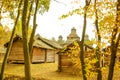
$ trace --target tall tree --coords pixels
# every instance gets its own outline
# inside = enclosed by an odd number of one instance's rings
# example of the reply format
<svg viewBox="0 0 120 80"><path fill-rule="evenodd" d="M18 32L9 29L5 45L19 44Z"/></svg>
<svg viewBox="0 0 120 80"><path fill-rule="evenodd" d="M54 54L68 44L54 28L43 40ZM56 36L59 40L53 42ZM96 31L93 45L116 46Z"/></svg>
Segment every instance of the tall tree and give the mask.
<svg viewBox="0 0 120 80"><path fill-rule="evenodd" d="M4 73L6 62L7 64L7 58L10 52L13 41L13 38L15 34L16 26L17 23L19 18L21 5L22 5L22 0L20 0L18 8L18 13L14 26L11 36L10 41L8 45L8 47L6 51L6 52L2 65L1 69L0 80L3 80Z"/></svg>
<svg viewBox="0 0 120 80"><path fill-rule="evenodd" d="M112 80L113 78L114 69L116 56L117 52L117 50L120 38L120 32L118 30L120 26L120 0L117 0L117 4L116 13L116 21L115 26L112 32L111 45L111 56L109 68L108 79L108 80Z"/></svg>
<svg viewBox="0 0 120 80"><path fill-rule="evenodd" d="M31 0L30 5L30 7L28 11L28 17L26 25L27 23L27 29L29 29L29 24L31 16L33 6L34 0Z"/></svg>
<svg viewBox="0 0 120 80"><path fill-rule="evenodd" d="M2 17L1 12L2 14L2 9L3 5L1 1L0 3L0 27L2 27L1 21Z"/></svg>
<svg viewBox="0 0 120 80"><path fill-rule="evenodd" d="M82 38L80 48L81 49L80 54L81 65L83 77L83 80L87 80L85 68L84 54L84 39L86 31L87 17L87 10L89 5L91 1L92 0L85 0L86 5L85 3L84 16L84 22L83 27Z"/></svg>
<svg viewBox="0 0 120 80"><path fill-rule="evenodd" d="M100 63L101 59L100 61L100 49L101 39L100 32L98 24L98 20L97 7L96 6L97 0L95 0L94 4L95 14L95 25L97 33L97 39L98 37L97 41L97 45L98 44L96 48L96 52L95 50L97 60L96 64L96 68L98 69L96 69L98 74L97 75L97 80L102 80L102 75Z"/></svg>
<svg viewBox="0 0 120 80"><path fill-rule="evenodd" d="M24 57L25 67L25 79L27 80L31 80L32 79L31 74L30 65L31 67L30 62L30 53L32 52L33 38L35 33L36 27L36 16L38 8L40 8L40 12L41 14L45 12L46 11L48 11L50 2L50 0L41 0L40 3L39 2L39 0L32 0L32 2L35 1L35 6L36 6L34 15L33 24L33 29L30 40L29 45L28 42L28 28L30 17L31 13L30 15L32 8L32 4L34 3L31 3L31 5L28 12L28 5L29 1L27 0L25 0L24 3L23 13L22 16L23 14L22 19L22 30L23 44ZM37 5L39 4L39 6ZM28 14L28 18L27 16Z"/></svg>
<svg viewBox="0 0 120 80"><path fill-rule="evenodd" d="M36 17L38 9L38 6L39 0L36 0L35 4L36 4L35 12L34 15L33 24L33 28L30 39L29 44L29 51L31 57L33 47L34 37L37 26L36 21Z"/></svg>
<svg viewBox="0 0 120 80"><path fill-rule="evenodd" d="M27 23L27 16L28 4L28 0L24 0L24 3L22 17L22 30L23 44L24 57L25 69L25 80L32 80L31 73L31 68L30 57L29 53L28 40L28 30L27 26L28 28Z"/></svg>

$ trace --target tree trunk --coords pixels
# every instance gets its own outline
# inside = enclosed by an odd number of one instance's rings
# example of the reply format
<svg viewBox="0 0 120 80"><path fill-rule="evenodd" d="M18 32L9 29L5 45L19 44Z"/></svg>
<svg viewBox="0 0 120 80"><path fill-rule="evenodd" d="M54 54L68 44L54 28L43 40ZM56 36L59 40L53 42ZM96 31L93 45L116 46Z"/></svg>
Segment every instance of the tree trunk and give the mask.
<svg viewBox="0 0 120 80"><path fill-rule="evenodd" d="M2 27L1 21L2 17L1 13L2 13L3 2L1 2L0 11L0 27Z"/></svg>
<svg viewBox="0 0 120 80"><path fill-rule="evenodd" d="M119 34L118 29L120 25L120 18L119 20L120 16L120 0L117 0L118 4L117 5L117 10L116 14L117 12L116 17L116 27L113 29L111 43L111 56L109 68L108 79L108 80L112 80L114 71L115 62L116 56L118 45L120 38L120 32ZM117 34L118 32L118 37L116 41Z"/></svg>
<svg viewBox="0 0 120 80"><path fill-rule="evenodd" d="M84 54L84 39L86 31L86 27L87 19L86 20L87 14L86 16L87 12L87 9L90 3L91 2L89 2L86 0L85 0L86 6L85 4L84 17L84 23L83 27L82 38L80 48L81 49L80 54L81 66L82 70L83 80L87 80L87 77L85 76L86 74L85 67Z"/></svg>
<svg viewBox="0 0 120 80"><path fill-rule="evenodd" d="M10 41L8 45L8 47L6 51L6 53L4 57L1 69L0 80L3 80L4 73L6 62L7 64L7 59L9 55L12 45L13 41L13 37L14 37L17 23L19 18L21 5L22 5L22 0L21 0L19 4L18 11L18 13L15 23L11 36Z"/></svg>
<svg viewBox="0 0 120 80"><path fill-rule="evenodd" d="M22 30L23 44L24 57L25 69L25 80L32 80L31 73L31 68L30 57L29 53L28 40L28 35L27 22L27 12L28 8L27 10L28 6L28 0L24 0L23 14L21 15L23 15L22 18Z"/></svg>
<svg viewBox="0 0 120 80"><path fill-rule="evenodd" d="M95 24L97 32L98 39L97 43L98 43L96 51L95 50L97 60L99 60L96 62L97 74L98 72L97 76L97 80L102 80L102 75L100 63L100 46L99 46L101 42L101 38L99 30L98 21L98 17L96 5L96 0L95 0L94 4L95 12Z"/></svg>
<svg viewBox="0 0 120 80"><path fill-rule="evenodd" d="M32 49L33 49L34 35L35 35L35 31L36 31L37 25L36 25L36 14L37 14L37 10L38 10L38 3L39 3L39 0L36 1L36 8L35 8L34 19L33 19L33 29L31 34L30 41L29 41L29 53L30 53L30 55L32 57ZM33 59L31 58L31 59ZM32 60L31 61L32 61Z"/></svg>
<svg viewBox="0 0 120 80"><path fill-rule="evenodd" d="M26 25L27 23L27 30L28 30L30 19L32 11L32 7L33 7L34 0L32 0L30 4L29 12L27 21Z"/></svg>
<svg viewBox="0 0 120 80"><path fill-rule="evenodd" d="M27 31L29 30L28 27L29 29L29 24L31 16L32 9L34 1L35 0L32 0L30 4L29 12L27 21L26 26L27 24ZM30 45L31 41L30 43L31 37L29 41L28 43L30 44L28 44L29 46L28 45L29 49L29 54L33 52L32 51L30 47L29 47ZM32 57L31 59L32 55L28 55L30 56L30 62L32 61ZM29 35L31 36L31 34ZM27 34L28 34L29 33L27 33ZM30 50L31 50L31 51L30 52Z"/></svg>

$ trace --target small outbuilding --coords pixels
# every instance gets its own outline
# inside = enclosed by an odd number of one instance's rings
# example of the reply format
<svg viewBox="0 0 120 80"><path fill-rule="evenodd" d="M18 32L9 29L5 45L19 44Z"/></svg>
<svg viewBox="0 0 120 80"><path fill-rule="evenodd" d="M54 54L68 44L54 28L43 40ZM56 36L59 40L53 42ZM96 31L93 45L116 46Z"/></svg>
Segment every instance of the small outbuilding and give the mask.
<svg viewBox="0 0 120 80"><path fill-rule="evenodd" d="M35 38L35 40L34 45L38 44L39 46L39 48L35 49L33 49L33 54L35 55L36 52L38 55L40 55L41 53L41 56L42 54L41 59L44 58L44 62L55 62L56 58L56 53L61 49L63 48L57 43L57 42L43 38L39 35L37 34ZM34 57L33 55L33 60L35 57L35 56ZM37 52L40 51L41 48L41 52ZM36 51L36 50L37 50L38 51ZM38 56L36 56L36 57L37 57ZM43 56L45 57L42 57Z"/></svg>
<svg viewBox="0 0 120 80"><path fill-rule="evenodd" d="M57 53L58 55L58 71L62 72L73 73L80 70L80 68L75 66L76 65L80 65L80 57L79 59L80 53L79 55L80 51L80 48L81 42L77 40L76 40L72 42L65 47ZM92 52L93 54L93 48L91 46L84 44L85 56L85 57L89 57Z"/></svg>
<svg viewBox="0 0 120 80"><path fill-rule="evenodd" d="M23 48L22 37L18 35L16 35L13 40L13 42L9 56L7 61L10 62L23 62L24 60L23 52ZM7 48L9 43L8 41L6 44L3 45Z"/></svg>
<svg viewBox="0 0 120 80"><path fill-rule="evenodd" d="M62 47L57 44L58 43L52 42L55 44L53 45L49 44L50 40L48 40L44 38L40 37L42 36L38 36L36 37L35 37L33 45L32 55L31 57L31 61L32 63L41 62L55 62L55 53ZM13 40L13 42L11 50L8 58L8 62L12 62L23 63L24 61L23 48L22 37L18 35L16 35ZM3 46L7 47L9 42L8 42Z"/></svg>

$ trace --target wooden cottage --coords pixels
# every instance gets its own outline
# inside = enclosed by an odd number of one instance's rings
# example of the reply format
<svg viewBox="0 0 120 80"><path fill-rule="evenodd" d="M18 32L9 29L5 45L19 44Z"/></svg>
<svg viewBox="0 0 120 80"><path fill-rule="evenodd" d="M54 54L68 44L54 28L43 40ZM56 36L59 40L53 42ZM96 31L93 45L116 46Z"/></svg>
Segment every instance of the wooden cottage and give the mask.
<svg viewBox="0 0 120 80"><path fill-rule="evenodd" d="M36 44L39 45L39 48L33 49L33 51L34 55L36 54L35 53L39 55L41 53L42 56L41 55L41 59L45 58L44 59L43 61L46 62L55 62L56 58L56 53L62 48L59 44L54 41L43 38L39 35L36 35L36 38L34 44L35 46ZM37 52L40 51L40 47L41 48L41 52ZM33 60L35 57L35 55L34 57L33 55ZM43 55L45 57L42 57ZM36 57L38 57L37 55ZM34 48L35 48L35 47L34 46Z"/></svg>
<svg viewBox="0 0 120 80"><path fill-rule="evenodd" d="M16 35L13 40L13 42L9 56L7 61L10 62L23 62L24 60L23 52L23 48L22 37L17 35ZM7 48L9 43L8 41L4 46Z"/></svg>
<svg viewBox="0 0 120 80"><path fill-rule="evenodd" d="M80 43L81 45L80 41L76 40L74 41L65 47L60 51L57 53L59 57L58 61L59 59L58 64L58 71L63 72L72 73L78 71L80 71L80 68L75 66L76 64L79 65L80 65L80 58L79 57L80 53L79 55L80 49ZM91 46L84 44L85 53L85 57L89 57L90 55L89 54L93 53L93 48Z"/></svg>
<svg viewBox="0 0 120 80"><path fill-rule="evenodd" d="M54 50L54 48L53 48L48 45L44 43L39 40L35 40L33 47L32 61L33 63L38 62L48 62L47 60L48 56L47 56L49 53L48 54L49 49L50 51L54 51L50 53L52 55L53 58L49 61L50 62L54 62L55 61L54 58L54 53L55 55Z"/></svg>
<svg viewBox="0 0 120 80"><path fill-rule="evenodd" d="M37 37L39 38L35 38L35 40L33 44L33 47L31 61L32 63L41 62L54 62L55 60L55 53L58 48L60 48L60 46L57 46L57 48L54 48L52 44L52 46L48 44L50 42L44 41L42 40L48 40L41 37ZM23 63L24 61L23 48L22 37L21 37L18 35L16 35L13 41L12 47L8 58L8 62L12 62ZM8 44L8 43L6 43L5 45L7 48Z"/></svg>

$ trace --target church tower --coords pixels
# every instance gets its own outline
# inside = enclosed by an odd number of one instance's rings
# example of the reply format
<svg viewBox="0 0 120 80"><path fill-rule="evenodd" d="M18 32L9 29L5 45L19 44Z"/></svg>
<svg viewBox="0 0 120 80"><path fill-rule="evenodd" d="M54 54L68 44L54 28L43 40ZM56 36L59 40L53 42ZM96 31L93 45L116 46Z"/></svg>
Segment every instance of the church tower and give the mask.
<svg viewBox="0 0 120 80"><path fill-rule="evenodd" d="M64 41L62 36L61 34L58 38L58 41L57 42L61 45L65 44L64 43Z"/></svg>
<svg viewBox="0 0 120 80"><path fill-rule="evenodd" d="M71 29L71 33L67 36L67 39L66 43L70 43L74 41L75 40L79 40L80 42L80 37L77 35L76 30L74 27Z"/></svg>

